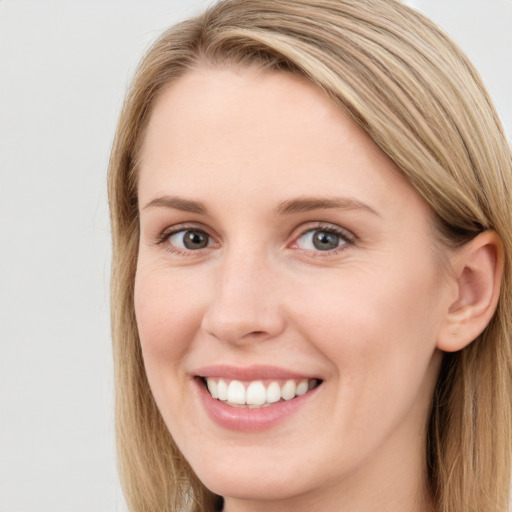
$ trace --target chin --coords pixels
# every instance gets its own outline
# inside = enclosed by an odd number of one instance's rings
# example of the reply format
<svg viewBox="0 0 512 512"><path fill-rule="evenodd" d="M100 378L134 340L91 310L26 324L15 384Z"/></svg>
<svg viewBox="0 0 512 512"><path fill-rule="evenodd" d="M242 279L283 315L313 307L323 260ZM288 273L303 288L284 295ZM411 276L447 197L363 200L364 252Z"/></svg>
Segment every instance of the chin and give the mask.
<svg viewBox="0 0 512 512"><path fill-rule="evenodd" d="M187 453L189 463L198 478L206 488L218 495L243 500L265 501L270 500L284 500L305 493L314 488L317 470L308 472L306 468L299 468L295 463L286 465L286 460L281 457L278 460L265 456L266 450L259 456L251 449L242 451L229 457L217 450ZM231 449L227 447L222 449L228 451ZM235 446L231 450L236 451ZM315 468L311 464L309 468Z"/></svg>
<svg viewBox="0 0 512 512"><path fill-rule="evenodd" d="M217 473L211 472L204 476L198 475L202 483L210 490L214 493L221 496L240 500L255 501L273 501L286 500L308 491L301 489L300 482L297 481L297 476L288 478L280 473L278 468L275 467L264 472L249 470L241 474L240 472L235 476L232 472L216 469Z"/></svg>

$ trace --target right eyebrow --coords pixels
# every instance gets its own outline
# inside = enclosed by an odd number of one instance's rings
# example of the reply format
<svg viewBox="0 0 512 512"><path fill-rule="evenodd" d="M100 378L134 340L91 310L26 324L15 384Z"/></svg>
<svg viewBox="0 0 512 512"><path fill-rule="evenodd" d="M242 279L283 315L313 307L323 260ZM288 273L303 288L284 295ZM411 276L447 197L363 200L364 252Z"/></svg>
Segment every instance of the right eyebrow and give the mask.
<svg viewBox="0 0 512 512"><path fill-rule="evenodd" d="M146 209L152 207L164 207L197 214L206 215L208 211L204 204L199 202L172 196L159 196L148 202L142 209Z"/></svg>

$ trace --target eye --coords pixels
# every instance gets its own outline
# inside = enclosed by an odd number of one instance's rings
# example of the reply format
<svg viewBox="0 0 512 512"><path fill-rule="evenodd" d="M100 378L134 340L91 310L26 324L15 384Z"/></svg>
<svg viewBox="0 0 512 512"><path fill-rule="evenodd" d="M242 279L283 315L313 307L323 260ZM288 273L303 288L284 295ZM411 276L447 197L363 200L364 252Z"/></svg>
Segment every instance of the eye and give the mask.
<svg viewBox="0 0 512 512"><path fill-rule="evenodd" d="M202 230L194 229L183 229L170 234L167 238L168 243L174 248L181 250L188 250L192 251L205 248L211 245L210 236Z"/></svg>
<svg viewBox="0 0 512 512"><path fill-rule="evenodd" d="M301 249L311 251L323 251L321 252L333 251L342 247L350 243L351 241L347 235L333 227L327 228L320 228L308 230L297 239L294 245Z"/></svg>

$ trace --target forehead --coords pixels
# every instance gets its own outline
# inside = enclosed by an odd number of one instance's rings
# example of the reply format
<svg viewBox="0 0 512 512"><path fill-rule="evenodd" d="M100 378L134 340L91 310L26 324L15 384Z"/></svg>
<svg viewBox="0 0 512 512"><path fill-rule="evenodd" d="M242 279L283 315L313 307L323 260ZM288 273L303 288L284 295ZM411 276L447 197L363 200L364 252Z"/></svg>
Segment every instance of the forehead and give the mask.
<svg viewBox="0 0 512 512"><path fill-rule="evenodd" d="M218 69L206 67L190 71L167 87L157 102L150 118L142 147L139 182L139 194L142 203L151 195L169 193L188 196L199 193L216 197L230 193L233 187L247 194L244 200L266 197L282 200L284 195L327 194L326 186L346 195L378 195L388 186L399 192L412 190L394 164L376 145L366 133L319 88L302 77L288 73L249 68Z"/></svg>
<svg viewBox="0 0 512 512"><path fill-rule="evenodd" d="M344 119L324 93L303 77L288 73L264 70L257 68L219 68L205 67L190 71L167 87L155 105L146 131L142 154L143 161L162 149L161 143L170 149L200 141L202 145L213 144L217 154L221 147L235 149L228 144L236 135L238 144L245 141L244 150L253 150L255 140L269 146L274 136L286 133L289 137L294 137L297 141L336 118Z"/></svg>

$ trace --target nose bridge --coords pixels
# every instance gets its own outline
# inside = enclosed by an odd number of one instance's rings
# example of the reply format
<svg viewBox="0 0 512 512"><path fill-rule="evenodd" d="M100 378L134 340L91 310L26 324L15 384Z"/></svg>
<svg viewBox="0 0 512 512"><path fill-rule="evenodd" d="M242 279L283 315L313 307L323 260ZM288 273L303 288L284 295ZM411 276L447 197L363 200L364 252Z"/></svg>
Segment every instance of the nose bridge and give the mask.
<svg viewBox="0 0 512 512"><path fill-rule="evenodd" d="M248 250L237 248L227 252L217 266L214 293L203 319L203 329L218 339L231 343L240 343L256 339L261 340L277 336L284 329L284 324L277 283L277 270L262 251Z"/></svg>

